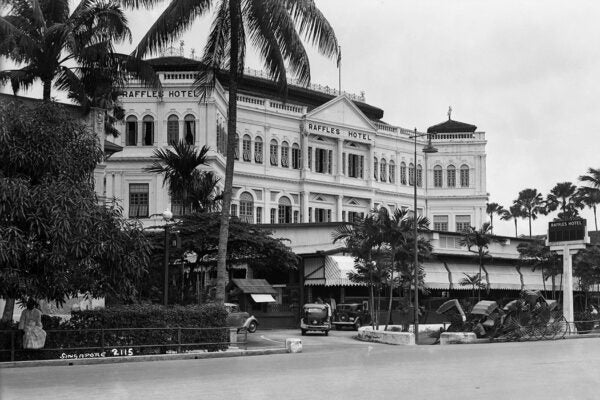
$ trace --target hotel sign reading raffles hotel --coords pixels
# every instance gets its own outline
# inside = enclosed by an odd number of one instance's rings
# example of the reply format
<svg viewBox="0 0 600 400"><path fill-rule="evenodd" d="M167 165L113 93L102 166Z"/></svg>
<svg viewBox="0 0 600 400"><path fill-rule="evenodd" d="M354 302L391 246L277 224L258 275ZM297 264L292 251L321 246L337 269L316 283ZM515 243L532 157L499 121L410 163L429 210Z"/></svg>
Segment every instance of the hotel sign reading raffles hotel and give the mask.
<svg viewBox="0 0 600 400"><path fill-rule="evenodd" d="M350 130L328 125L321 124L312 122L306 122L306 129L308 133L316 134L340 139L372 144L374 141L370 133L362 132L354 130Z"/></svg>
<svg viewBox="0 0 600 400"><path fill-rule="evenodd" d="M200 97L201 91L197 89L195 90L147 90L143 89L141 90L126 90L121 92L121 96L125 98L161 98L165 97L176 98L187 98Z"/></svg>

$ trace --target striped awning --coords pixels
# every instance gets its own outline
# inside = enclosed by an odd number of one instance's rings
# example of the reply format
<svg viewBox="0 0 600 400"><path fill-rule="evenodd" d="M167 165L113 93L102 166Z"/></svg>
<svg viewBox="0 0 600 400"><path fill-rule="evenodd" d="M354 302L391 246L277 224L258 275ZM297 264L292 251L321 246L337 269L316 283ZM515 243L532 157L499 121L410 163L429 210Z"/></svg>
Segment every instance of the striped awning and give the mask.
<svg viewBox="0 0 600 400"><path fill-rule="evenodd" d="M509 265L486 265L485 269L488 273L490 284L490 289L498 289L521 290L522 287L521 282L521 278L519 273L515 266ZM485 282L485 273L483 273L484 279Z"/></svg>
<svg viewBox="0 0 600 400"><path fill-rule="evenodd" d="M323 258L313 259L309 262L305 262L304 275L304 282L305 286L365 286L365 283L354 282L349 279L348 273L352 272L356 272L354 257L348 256L326 256Z"/></svg>

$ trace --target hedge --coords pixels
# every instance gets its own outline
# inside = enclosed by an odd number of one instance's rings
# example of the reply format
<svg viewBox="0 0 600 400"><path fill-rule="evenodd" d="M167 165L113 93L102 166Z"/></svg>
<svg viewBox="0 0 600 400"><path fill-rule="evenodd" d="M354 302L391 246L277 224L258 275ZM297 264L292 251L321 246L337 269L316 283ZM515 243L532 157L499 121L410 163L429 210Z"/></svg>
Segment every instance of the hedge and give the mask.
<svg viewBox="0 0 600 400"><path fill-rule="evenodd" d="M108 356L121 354L122 348L134 348L134 355L151 354L159 354L178 350L177 342L189 345L181 346L181 350L199 350L214 351L225 350L228 346L229 330L226 326L227 313L222 305L211 304L196 306L177 306L167 307L155 305L134 305L92 310L74 311L70 320L59 324L56 317L43 316L43 325L48 334L44 348L56 348L62 350L50 351L21 350L22 336L17 334L17 345L19 349L16 359L51 359L60 358L66 354L77 354L89 352L101 352L100 348L102 344ZM3 349L10 349L9 337L5 337L0 340ZM10 354L4 351L0 356L2 361L6 361ZM163 328L135 331L131 331L126 328ZM177 328L215 328L203 330L190 330ZM89 348L89 350L69 350L69 348Z"/></svg>

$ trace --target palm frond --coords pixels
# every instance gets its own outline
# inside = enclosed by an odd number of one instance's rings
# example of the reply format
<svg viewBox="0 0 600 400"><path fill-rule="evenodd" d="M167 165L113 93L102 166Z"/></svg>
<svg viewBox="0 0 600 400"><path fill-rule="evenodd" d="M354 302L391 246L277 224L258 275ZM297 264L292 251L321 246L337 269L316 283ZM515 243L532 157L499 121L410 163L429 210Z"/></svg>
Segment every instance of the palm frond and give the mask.
<svg viewBox="0 0 600 400"><path fill-rule="evenodd" d="M171 42L173 37L177 37L188 29L196 18L204 14L209 8L211 4L211 0L172 0L166 9L158 18L140 41L132 55L138 58L156 52Z"/></svg>

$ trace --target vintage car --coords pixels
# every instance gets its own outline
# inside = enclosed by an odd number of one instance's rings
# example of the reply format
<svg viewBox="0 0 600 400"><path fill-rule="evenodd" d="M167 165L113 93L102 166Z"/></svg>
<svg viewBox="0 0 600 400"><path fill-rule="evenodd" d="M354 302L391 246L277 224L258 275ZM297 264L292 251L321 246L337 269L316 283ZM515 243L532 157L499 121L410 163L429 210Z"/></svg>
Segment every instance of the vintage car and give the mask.
<svg viewBox="0 0 600 400"><path fill-rule="evenodd" d="M244 329L253 334L257 329L258 324L258 320L253 316L246 312L240 311L239 305L234 303L223 303L226 309L228 314L226 320L227 326L232 327L238 328L238 332Z"/></svg>
<svg viewBox="0 0 600 400"><path fill-rule="evenodd" d="M353 303L349 304L338 304L333 314L332 324L334 325L336 330L340 330L343 327L351 327L356 330L363 325L368 325L371 321L371 317L367 310L364 308L363 304L357 303Z"/></svg>
<svg viewBox="0 0 600 400"><path fill-rule="evenodd" d="M323 332L327 336L330 329L331 329L330 316L330 308L328 305L316 303L308 303L303 306L302 317L300 322L301 334L304 335L309 331Z"/></svg>

